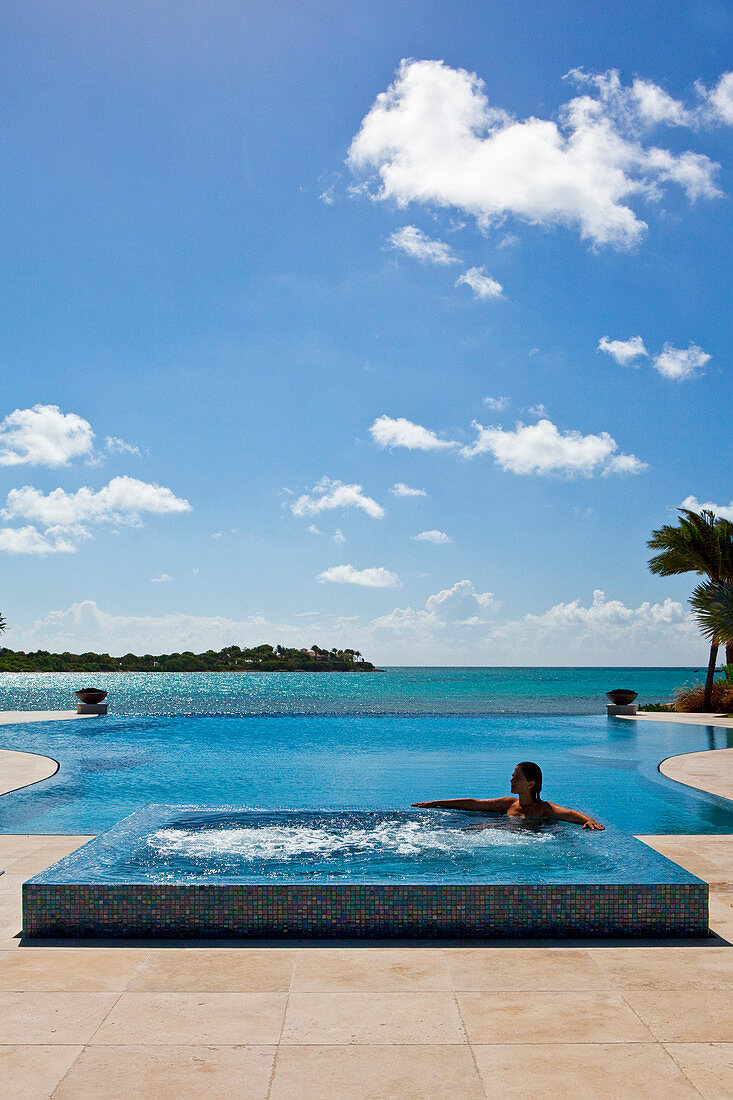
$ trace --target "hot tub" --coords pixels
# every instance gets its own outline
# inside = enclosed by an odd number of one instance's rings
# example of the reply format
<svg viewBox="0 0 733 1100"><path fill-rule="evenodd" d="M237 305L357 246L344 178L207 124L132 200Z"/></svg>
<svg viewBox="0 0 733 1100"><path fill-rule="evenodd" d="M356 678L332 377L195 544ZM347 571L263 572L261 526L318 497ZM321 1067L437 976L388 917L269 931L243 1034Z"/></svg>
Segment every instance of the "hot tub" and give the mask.
<svg viewBox="0 0 733 1100"><path fill-rule="evenodd" d="M708 933L708 886L642 843L613 828L594 833L565 823L541 824L447 811L262 811L253 809L147 806L23 885L23 922L26 936L493 936L498 935L703 936Z"/></svg>

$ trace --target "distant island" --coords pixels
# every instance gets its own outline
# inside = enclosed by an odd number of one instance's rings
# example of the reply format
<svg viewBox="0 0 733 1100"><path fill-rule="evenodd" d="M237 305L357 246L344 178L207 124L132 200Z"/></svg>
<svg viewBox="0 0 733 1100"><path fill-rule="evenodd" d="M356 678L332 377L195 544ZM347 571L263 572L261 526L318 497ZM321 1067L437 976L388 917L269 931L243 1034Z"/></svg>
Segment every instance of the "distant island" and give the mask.
<svg viewBox="0 0 733 1100"><path fill-rule="evenodd" d="M353 672L375 671L375 666L371 662L365 661L358 650L349 649L328 651L314 645L309 650L264 644L251 648L227 647L217 652L211 650L197 654L190 651L159 655L146 654L141 656L130 653L118 657L90 652L79 654L67 652L59 654L41 650L29 653L0 648L0 672L198 672L297 671L320 672L338 671Z"/></svg>

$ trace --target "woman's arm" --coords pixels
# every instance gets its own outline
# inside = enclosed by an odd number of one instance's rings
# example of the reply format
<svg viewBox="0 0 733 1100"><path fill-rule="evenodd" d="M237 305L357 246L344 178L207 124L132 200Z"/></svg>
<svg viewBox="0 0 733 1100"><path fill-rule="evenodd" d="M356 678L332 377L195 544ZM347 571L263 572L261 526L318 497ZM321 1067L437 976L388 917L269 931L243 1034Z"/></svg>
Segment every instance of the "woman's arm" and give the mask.
<svg viewBox="0 0 733 1100"><path fill-rule="evenodd" d="M513 796L506 796L487 800L466 799L440 800L414 803L413 806L419 808L437 808L479 812L495 812L504 813L515 800Z"/></svg>
<svg viewBox="0 0 733 1100"><path fill-rule="evenodd" d="M580 824L583 828L587 828L593 830L604 830L605 826L589 816L581 812L568 809L549 802L554 818L573 823Z"/></svg>

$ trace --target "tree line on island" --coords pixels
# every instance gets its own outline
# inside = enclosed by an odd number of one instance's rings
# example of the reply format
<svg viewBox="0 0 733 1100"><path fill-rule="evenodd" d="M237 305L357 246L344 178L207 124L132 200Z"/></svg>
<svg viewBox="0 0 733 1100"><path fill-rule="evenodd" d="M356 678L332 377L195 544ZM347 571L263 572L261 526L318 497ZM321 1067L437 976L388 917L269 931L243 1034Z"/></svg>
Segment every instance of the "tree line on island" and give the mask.
<svg viewBox="0 0 733 1100"><path fill-rule="evenodd" d="M27 653L0 648L0 672L207 672L288 671L327 672L331 671L352 672L375 671L375 666L364 659L360 651L348 648L325 650L314 644L310 649L291 648L280 645L263 644L252 648L243 648L233 645L216 652L212 650L197 654L190 651L158 655L147 654L140 656L130 653L117 657L91 652L76 654L68 652L54 653L42 650Z"/></svg>

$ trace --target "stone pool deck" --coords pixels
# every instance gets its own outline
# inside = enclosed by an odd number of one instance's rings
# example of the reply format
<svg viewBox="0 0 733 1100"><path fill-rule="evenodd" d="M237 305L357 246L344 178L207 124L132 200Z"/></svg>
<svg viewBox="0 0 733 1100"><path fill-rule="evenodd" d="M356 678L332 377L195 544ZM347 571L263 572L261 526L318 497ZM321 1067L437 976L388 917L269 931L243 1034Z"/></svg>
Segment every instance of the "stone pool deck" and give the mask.
<svg viewBox="0 0 733 1100"><path fill-rule="evenodd" d="M256 946L202 941L90 941L75 947L68 940L31 943L20 938L20 883L88 840L87 836L0 836L0 991L0 1095L19 1100L83 1100L134 1096L140 1100L214 1096L219 1100L326 1100L347 1098L554 1097L560 1092L593 1098L733 1098L733 836L647 836L639 838L710 883L713 937L704 941L603 941L370 944L281 942ZM733 751L694 754L694 785L704 786L703 757L715 758L709 769L733 798Z"/></svg>

